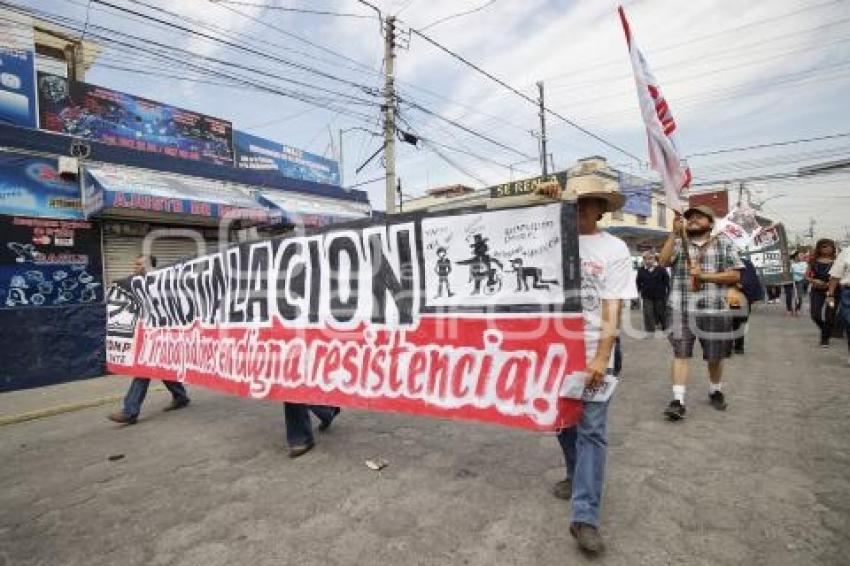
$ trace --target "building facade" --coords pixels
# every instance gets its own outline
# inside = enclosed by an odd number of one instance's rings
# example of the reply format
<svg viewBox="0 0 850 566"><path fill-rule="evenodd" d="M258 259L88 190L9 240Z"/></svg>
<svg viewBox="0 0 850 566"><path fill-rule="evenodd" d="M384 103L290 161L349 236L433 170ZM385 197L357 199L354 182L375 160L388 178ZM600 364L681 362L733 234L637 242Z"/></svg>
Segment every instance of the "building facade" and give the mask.
<svg viewBox="0 0 850 566"><path fill-rule="evenodd" d="M135 258L144 253L156 256L160 266L243 241L370 216L371 208L365 192L340 188L336 162L235 130L229 121L85 83L85 69L94 62L99 51L97 44L75 42L72 33L4 11L4 20L16 33L0 37L0 64L4 70L0 107L0 339L6 346L0 354L0 392L100 375L105 371L105 293L113 282L129 275Z"/></svg>

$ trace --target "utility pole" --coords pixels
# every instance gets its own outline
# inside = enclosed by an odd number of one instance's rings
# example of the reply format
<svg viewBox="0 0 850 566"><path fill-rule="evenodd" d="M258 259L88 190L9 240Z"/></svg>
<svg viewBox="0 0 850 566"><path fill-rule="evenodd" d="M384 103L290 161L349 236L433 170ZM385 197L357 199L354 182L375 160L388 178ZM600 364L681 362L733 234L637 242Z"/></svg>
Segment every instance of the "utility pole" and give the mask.
<svg viewBox="0 0 850 566"><path fill-rule="evenodd" d="M544 86L542 81L538 81L537 84L539 92L539 112L541 131L541 156L542 172L543 176L548 176L547 151L547 139L546 130L544 96Z"/></svg>
<svg viewBox="0 0 850 566"><path fill-rule="evenodd" d="M385 187L386 214L395 214L395 200L396 182L395 159L395 105L396 101L394 83L395 35L395 16L388 16L385 23L385 77L384 100L384 146L385 168L386 176Z"/></svg>

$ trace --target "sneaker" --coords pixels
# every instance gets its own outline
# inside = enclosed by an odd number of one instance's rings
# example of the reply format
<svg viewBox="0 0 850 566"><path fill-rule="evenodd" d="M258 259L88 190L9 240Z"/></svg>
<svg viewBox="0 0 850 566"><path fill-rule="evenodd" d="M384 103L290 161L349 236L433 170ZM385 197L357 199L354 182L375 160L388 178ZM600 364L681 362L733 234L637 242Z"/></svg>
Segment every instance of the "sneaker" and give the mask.
<svg viewBox="0 0 850 566"><path fill-rule="evenodd" d="M671 421L677 421L683 419L686 413L686 409L684 405L678 400L672 400L664 412L664 414L667 419Z"/></svg>
<svg viewBox="0 0 850 566"><path fill-rule="evenodd" d="M725 411L727 407L727 404L725 400L725 397L722 391L715 391L709 395L710 405L715 409L721 411Z"/></svg>
<svg viewBox="0 0 850 566"><path fill-rule="evenodd" d="M603 540L599 532L597 527L586 523L574 522L570 526L570 534L575 538L580 549L586 553L594 555L603 552L605 548Z"/></svg>
<svg viewBox="0 0 850 566"><path fill-rule="evenodd" d="M564 500L570 500L572 493L572 483L570 478L567 478L556 483L553 487L552 492L555 497Z"/></svg>

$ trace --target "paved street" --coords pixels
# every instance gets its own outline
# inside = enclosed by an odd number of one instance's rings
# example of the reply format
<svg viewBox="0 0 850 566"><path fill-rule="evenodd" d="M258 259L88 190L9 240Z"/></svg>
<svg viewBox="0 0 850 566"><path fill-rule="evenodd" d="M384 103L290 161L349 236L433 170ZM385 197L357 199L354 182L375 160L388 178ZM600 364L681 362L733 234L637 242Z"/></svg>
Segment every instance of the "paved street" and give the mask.
<svg viewBox="0 0 850 566"><path fill-rule="evenodd" d="M567 532L569 505L550 496L550 485L564 475L560 452L554 437L498 427L365 412L345 411L311 454L289 461L283 446L282 411L279 405L233 398L195 389L189 410L162 414L167 394L152 390L138 426L121 428L103 417L117 405L105 405L0 427L0 565L32 565L419 564L584 564ZM669 348L665 340L626 340L624 381L611 408L609 469L603 523L609 551L598 563L623 565L702 564L804 565L846 564L850 549L850 373L844 341L824 352L817 348L815 326L806 318L784 319L778 307L763 307L754 316L747 355L730 362L726 389L731 408L723 415L707 405L705 368L698 368L689 391L689 418L681 424L664 423L660 413L668 400ZM126 378L111 377L59 388L61 395L37 390L0 395L3 416L32 410L40 403L82 402L80 391L99 399L124 391ZM380 456L390 463L381 473L368 469L363 461Z"/></svg>

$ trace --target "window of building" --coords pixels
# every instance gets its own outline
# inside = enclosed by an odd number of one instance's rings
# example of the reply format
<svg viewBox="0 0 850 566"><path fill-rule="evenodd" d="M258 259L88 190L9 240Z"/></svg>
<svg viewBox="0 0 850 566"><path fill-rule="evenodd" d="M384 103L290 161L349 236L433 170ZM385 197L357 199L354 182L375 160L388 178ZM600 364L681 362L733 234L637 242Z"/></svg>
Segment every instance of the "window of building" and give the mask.
<svg viewBox="0 0 850 566"><path fill-rule="evenodd" d="M659 227L663 228L667 228L666 215L666 205L662 203L657 203L657 223Z"/></svg>
<svg viewBox="0 0 850 566"><path fill-rule="evenodd" d="M645 216L637 215L637 224L642 225L646 225L647 223L647 217Z"/></svg>

